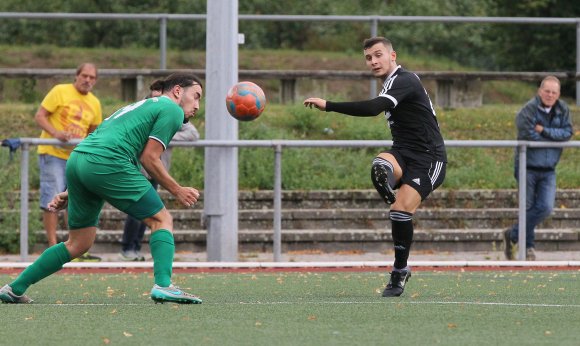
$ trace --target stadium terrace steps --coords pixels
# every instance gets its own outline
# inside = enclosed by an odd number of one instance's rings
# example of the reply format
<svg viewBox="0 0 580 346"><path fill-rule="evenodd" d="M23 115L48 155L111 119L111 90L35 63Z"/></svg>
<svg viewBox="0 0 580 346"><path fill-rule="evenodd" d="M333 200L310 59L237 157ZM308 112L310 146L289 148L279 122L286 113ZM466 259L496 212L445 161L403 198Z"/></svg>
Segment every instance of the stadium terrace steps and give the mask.
<svg viewBox="0 0 580 346"><path fill-rule="evenodd" d="M386 229L390 229L389 213L388 209L282 209L282 229ZM511 226L518 218L518 210L513 208L506 209L490 208L485 210L466 208L451 208L449 209L419 209L414 216L415 227L423 229L450 229L505 228ZM269 209L259 210L238 210L238 228L243 229L268 230L273 229L273 210ZM557 209L550 218L539 226L543 228L580 228L580 208L572 209ZM202 210L175 209L170 211L174 218L174 229L179 230L194 230L203 229L202 220ZM106 209L101 214L100 229L122 229L126 214L113 209Z"/></svg>
<svg viewBox="0 0 580 346"><path fill-rule="evenodd" d="M387 251L391 249L389 213L388 208L374 190L342 190L334 191L321 190L317 191L284 191L282 197L282 235L283 249L303 249L322 248L326 251L339 250ZM517 190L438 190L433 193L416 213L414 219L416 232L414 248L453 251L497 250L501 247L502 231L517 221ZM562 189L557 192L555 211L552 216L540 225L536 238L538 250L580 250L580 190L568 190ZM240 249L257 250L271 250L273 222L273 191L239 191L239 237ZM203 194L194 209L179 207L167 192L161 191L161 195L174 216L175 236L178 249L205 250L205 232L203 224ZM118 251L125 215L107 205L102 213L95 251ZM38 193L33 191L30 195L31 217L41 219L37 208ZM17 217L19 209L3 210L0 218ZM17 195L6 198L8 206L18 201ZM38 231L38 243L44 243L44 231ZM66 232L59 232L61 239L65 239Z"/></svg>
<svg viewBox="0 0 580 346"><path fill-rule="evenodd" d="M316 249L328 252L346 250L358 250L370 252L390 251L392 247L391 243L392 239L390 230L364 229L302 229L300 230L282 230L283 251L295 251ZM442 229L432 230L416 229L413 248L420 250L447 251L488 251L501 249L503 236L503 229ZM579 250L580 236L580 229L538 229L536 233L538 248L544 251L570 251ZM272 230L256 230L240 229L238 235L240 251L272 251L273 235ZM193 251L200 252L205 251L206 236L207 232L203 230L175 230L174 234L177 251ZM123 230L102 230L97 231L97 237L93 250L100 252L107 253L119 251ZM58 231L59 242L67 239L67 231ZM144 238L143 250L148 251L149 231ZM39 231L38 238L43 239L45 234Z"/></svg>

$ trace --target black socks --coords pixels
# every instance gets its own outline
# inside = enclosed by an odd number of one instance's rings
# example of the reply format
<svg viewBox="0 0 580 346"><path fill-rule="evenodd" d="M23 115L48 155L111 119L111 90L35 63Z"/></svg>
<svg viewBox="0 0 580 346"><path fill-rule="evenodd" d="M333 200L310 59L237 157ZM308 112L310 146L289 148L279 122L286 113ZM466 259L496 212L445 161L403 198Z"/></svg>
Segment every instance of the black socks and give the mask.
<svg viewBox="0 0 580 346"><path fill-rule="evenodd" d="M390 216L392 227L392 235L395 253L395 257L394 268L401 269L407 267L407 263L413 238L413 224L412 222L413 214L407 212L395 210L390 210Z"/></svg>

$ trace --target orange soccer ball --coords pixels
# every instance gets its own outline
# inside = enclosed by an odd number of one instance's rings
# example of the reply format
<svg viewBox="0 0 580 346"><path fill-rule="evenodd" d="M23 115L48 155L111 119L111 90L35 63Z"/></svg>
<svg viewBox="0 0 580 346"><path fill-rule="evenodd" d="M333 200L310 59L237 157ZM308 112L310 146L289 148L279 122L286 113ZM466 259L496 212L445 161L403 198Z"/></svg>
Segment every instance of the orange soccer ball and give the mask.
<svg viewBox="0 0 580 346"><path fill-rule="evenodd" d="M249 121L257 119L265 109L266 101L264 91L256 84L248 81L244 81L236 84L231 87L226 96L226 106L229 113L231 115L236 119L240 121Z"/></svg>

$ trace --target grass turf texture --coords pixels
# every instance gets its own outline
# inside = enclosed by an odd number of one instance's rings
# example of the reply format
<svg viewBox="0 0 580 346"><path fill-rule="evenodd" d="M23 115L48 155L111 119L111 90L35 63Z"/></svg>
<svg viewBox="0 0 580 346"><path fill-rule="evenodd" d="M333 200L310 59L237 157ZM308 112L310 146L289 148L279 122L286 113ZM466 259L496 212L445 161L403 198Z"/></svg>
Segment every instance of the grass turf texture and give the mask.
<svg viewBox="0 0 580 346"><path fill-rule="evenodd" d="M151 274L59 274L32 286L27 293L36 301L31 305L0 305L3 324L1 339L3 344L116 344L173 344L242 345L351 344L385 344L395 339L404 344L488 345L493 344L543 344L576 345L580 334L577 325L580 315L579 271L507 271L463 272L415 271L403 297L387 299L379 296L388 277L384 272L301 272L176 274L176 284L204 298L203 305L154 304L148 297L152 282ZM8 275L0 275L1 283L11 281Z"/></svg>

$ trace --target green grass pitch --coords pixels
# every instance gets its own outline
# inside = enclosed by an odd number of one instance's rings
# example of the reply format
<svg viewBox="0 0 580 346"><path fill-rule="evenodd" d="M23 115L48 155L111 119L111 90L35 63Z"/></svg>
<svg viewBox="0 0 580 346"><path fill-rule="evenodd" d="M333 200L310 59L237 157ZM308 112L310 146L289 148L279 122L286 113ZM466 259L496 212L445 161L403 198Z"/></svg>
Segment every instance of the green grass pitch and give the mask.
<svg viewBox="0 0 580 346"><path fill-rule="evenodd" d="M379 296L388 277L384 272L288 272L180 273L173 276L177 285L202 297L205 301L200 305L155 304L148 298L153 279L150 273L94 274L60 274L50 277L31 287L27 293L36 303L29 305L0 304L1 323L0 344L93 345L382 345L390 344L409 345L501 345L516 344L577 345L580 338L580 288L578 271L522 271L414 271L403 297L386 299ZM3 274L0 278L2 285L15 277Z"/></svg>

